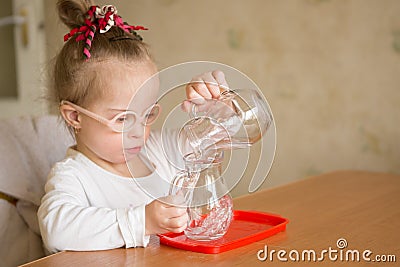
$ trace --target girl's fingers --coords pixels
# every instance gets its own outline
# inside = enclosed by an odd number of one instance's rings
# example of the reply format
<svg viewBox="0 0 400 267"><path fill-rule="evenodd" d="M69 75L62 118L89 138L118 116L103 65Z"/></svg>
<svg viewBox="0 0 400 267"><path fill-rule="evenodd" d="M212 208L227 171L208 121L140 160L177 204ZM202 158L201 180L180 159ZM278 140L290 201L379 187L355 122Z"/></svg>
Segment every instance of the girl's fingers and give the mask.
<svg viewBox="0 0 400 267"><path fill-rule="evenodd" d="M218 72L215 73L216 76L214 76L214 72L209 72L202 75L202 79L203 83L207 86L208 92L211 94L212 98L219 98L220 94L219 82L218 81L216 78L217 77L222 80L220 76L222 75Z"/></svg>
<svg viewBox="0 0 400 267"><path fill-rule="evenodd" d="M209 93L211 94L211 97L209 98L213 98L215 99L219 98L220 94L220 88L218 84L216 83L205 82L206 85Z"/></svg>
<svg viewBox="0 0 400 267"><path fill-rule="evenodd" d="M167 228L168 232L179 233L183 232L187 227L187 225L185 225L180 227L174 228Z"/></svg>
<svg viewBox="0 0 400 267"><path fill-rule="evenodd" d="M223 72L218 70L213 71L205 73L192 79L191 83L187 87L187 95L188 99L192 99L190 94L192 90L197 92L201 96L207 99L215 98L219 98L221 91L221 86L223 90L227 90L228 86Z"/></svg>
<svg viewBox="0 0 400 267"><path fill-rule="evenodd" d="M184 100L181 105L182 110L186 112L190 112L192 107L192 102L191 102L188 100Z"/></svg>
<svg viewBox="0 0 400 267"><path fill-rule="evenodd" d="M211 73L216 82L218 83L220 92L222 88L222 90L229 90L228 85L225 78L225 74L221 71L220 70L216 70Z"/></svg>
<svg viewBox="0 0 400 267"><path fill-rule="evenodd" d="M184 226L183 226L175 228L164 228L164 229L163 233L167 233L169 232L176 233L180 233L184 231L187 227L186 225Z"/></svg>
<svg viewBox="0 0 400 267"><path fill-rule="evenodd" d="M163 229L167 231L174 232L181 232L185 229L186 229L188 221L188 215L185 208L183 214L175 214L167 216L162 220L160 226L159 224L160 229Z"/></svg>
<svg viewBox="0 0 400 267"><path fill-rule="evenodd" d="M191 97L193 97L190 93L195 92L200 96L207 99L211 99L212 97L212 95L209 89L208 84L204 81L195 81L197 82L192 82L189 87L189 95ZM197 96L195 93L194 97L196 97Z"/></svg>
<svg viewBox="0 0 400 267"><path fill-rule="evenodd" d="M212 97L207 88L205 84L201 83L195 83L197 84L192 84L188 87L187 92L187 99L196 104L200 105L204 103L205 99L206 98L210 99Z"/></svg>
<svg viewBox="0 0 400 267"><path fill-rule="evenodd" d="M207 105L204 105L211 99L217 99L221 96L221 92L229 89L223 72L218 70L213 70L215 71L205 73L193 78L190 83L186 87L186 92L187 100L181 104L181 108L186 112L190 112L192 107L192 103L197 105L197 111L201 112L207 110Z"/></svg>
<svg viewBox="0 0 400 267"><path fill-rule="evenodd" d="M179 217L186 216L187 213L186 208L180 208L172 206L168 207L167 207L165 215L168 219L178 218Z"/></svg>
<svg viewBox="0 0 400 267"><path fill-rule="evenodd" d="M178 232L182 232L187 226L188 218L187 213L185 216L175 217L176 218L171 218L167 221L165 229L166 229L169 231L177 233Z"/></svg>

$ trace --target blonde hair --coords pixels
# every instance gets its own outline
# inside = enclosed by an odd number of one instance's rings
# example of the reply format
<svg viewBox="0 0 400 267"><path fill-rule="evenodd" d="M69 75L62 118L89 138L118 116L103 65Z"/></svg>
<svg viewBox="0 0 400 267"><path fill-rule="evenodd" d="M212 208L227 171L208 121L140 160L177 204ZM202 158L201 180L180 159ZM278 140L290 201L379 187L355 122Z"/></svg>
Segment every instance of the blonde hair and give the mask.
<svg viewBox="0 0 400 267"><path fill-rule="evenodd" d="M140 36L128 33L118 27L114 26L105 33L95 33L90 51L91 56L89 60L84 59L83 52L85 41L76 41L75 37L70 38L64 45L55 59L51 82L52 86L52 98L55 104L59 104L63 100L67 100L79 105L85 106L98 97L101 97L102 84L107 77L102 78L97 76L97 71L103 62L110 60L116 60L123 63L133 64L138 61L151 60L151 56L149 52L148 45L141 40ZM57 6L60 19L65 25L71 29L85 25L85 16L91 6L96 5L90 0L59 0Z"/></svg>

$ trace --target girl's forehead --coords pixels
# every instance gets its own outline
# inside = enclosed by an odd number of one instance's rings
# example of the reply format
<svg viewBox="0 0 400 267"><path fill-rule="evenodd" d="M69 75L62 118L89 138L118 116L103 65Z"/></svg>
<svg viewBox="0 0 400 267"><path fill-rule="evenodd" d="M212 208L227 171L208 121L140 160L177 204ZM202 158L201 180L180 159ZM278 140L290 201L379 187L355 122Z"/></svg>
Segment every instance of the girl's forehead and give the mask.
<svg viewBox="0 0 400 267"><path fill-rule="evenodd" d="M127 63L113 60L115 61L104 62L104 64L99 65L99 70L100 74L105 81L111 84L112 87L115 84L123 84L126 86L131 86L138 87L147 80L151 77L157 72L157 68L155 67L154 63L149 60L144 60Z"/></svg>
<svg viewBox="0 0 400 267"><path fill-rule="evenodd" d="M152 62L139 62L136 64L121 64L111 63L101 67L101 71L98 73L104 81L103 86L103 100L108 102L108 106L124 107L133 110L139 111L147 107L156 101L158 93L158 79L156 75L155 76L156 70Z"/></svg>

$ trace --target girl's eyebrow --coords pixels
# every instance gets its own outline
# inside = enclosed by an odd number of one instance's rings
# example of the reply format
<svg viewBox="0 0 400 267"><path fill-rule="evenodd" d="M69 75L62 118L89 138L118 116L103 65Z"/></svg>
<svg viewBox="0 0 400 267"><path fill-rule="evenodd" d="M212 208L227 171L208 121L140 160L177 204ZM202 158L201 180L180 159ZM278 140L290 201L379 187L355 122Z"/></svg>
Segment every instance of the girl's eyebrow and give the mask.
<svg viewBox="0 0 400 267"><path fill-rule="evenodd" d="M112 108L107 109L110 111L117 111L121 112L128 111L127 109L122 109Z"/></svg>
<svg viewBox="0 0 400 267"><path fill-rule="evenodd" d="M112 108L107 109L110 111L117 112L122 112L131 111L137 113L137 112L132 110L126 109ZM153 103L155 104L152 104L143 110L145 111L141 112L143 113L150 110L150 108L154 106L157 103Z"/></svg>

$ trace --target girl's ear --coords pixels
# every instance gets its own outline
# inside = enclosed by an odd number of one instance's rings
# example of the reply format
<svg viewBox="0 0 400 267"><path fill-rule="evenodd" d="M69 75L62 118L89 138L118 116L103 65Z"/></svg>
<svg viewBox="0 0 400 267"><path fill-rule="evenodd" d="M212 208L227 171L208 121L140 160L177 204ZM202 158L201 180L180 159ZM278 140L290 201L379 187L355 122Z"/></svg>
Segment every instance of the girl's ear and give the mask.
<svg viewBox="0 0 400 267"><path fill-rule="evenodd" d="M76 130L80 129L81 128L81 124L80 119L79 112L71 106L67 104L62 104L59 108L62 116L67 123L69 125L75 129Z"/></svg>

